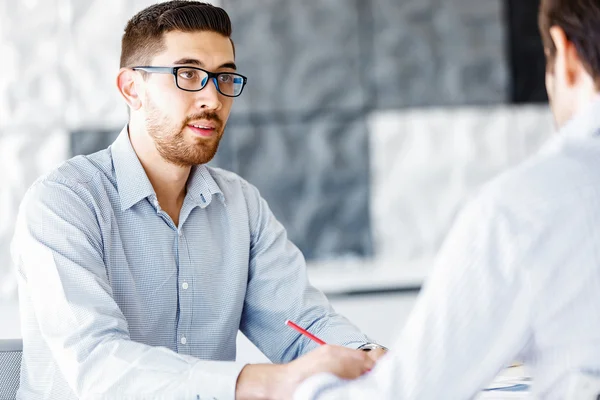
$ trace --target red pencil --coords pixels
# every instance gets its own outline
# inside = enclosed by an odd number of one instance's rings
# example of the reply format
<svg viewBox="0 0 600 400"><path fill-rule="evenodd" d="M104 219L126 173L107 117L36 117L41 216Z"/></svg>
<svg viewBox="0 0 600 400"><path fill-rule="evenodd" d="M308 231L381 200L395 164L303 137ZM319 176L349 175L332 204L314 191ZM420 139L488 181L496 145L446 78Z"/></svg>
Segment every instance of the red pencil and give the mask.
<svg viewBox="0 0 600 400"><path fill-rule="evenodd" d="M306 330L302 328L293 322L287 319L286 324L300 333L306 336L320 345L325 345L326 343Z"/></svg>

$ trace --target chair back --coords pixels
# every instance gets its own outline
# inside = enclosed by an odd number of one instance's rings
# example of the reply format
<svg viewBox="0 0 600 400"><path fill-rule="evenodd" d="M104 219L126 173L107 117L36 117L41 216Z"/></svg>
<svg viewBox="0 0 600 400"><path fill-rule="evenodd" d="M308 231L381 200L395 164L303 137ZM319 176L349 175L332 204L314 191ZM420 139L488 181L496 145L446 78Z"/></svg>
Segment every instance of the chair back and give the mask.
<svg viewBox="0 0 600 400"><path fill-rule="evenodd" d="M19 386L20 378L20 371L22 352L22 340L18 339L0 339L0 400L15 400L17 390Z"/></svg>

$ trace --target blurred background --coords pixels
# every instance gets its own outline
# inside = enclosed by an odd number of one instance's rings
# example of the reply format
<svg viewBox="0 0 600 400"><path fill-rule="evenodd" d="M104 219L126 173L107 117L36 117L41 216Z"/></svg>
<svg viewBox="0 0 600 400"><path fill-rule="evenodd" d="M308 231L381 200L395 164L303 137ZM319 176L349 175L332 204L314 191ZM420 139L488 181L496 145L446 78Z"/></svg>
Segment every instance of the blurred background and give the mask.
<svg viewBox="0 0 600 400"><path fill-rule="evenodd" d="M216 159L211 164L232 170L256 185L307 258L311 281L329 295L334 305L380 343L389 344L404 321L458 210L481 184L535 152L554 131L544 86L544 58L537 28L538 0L223 0L211 2L225 8L232 20L238 70L250 79L244 93L237 99ZM0 337L19 337L16 281L11 262L9 248L20 199L35 179L74 155L91 153L109 145L126 122L128 112L115 87L123 28L128 19L155 0L0 0L0 273ZM241 358L255 359L261 356L241 339Z"/></svg>

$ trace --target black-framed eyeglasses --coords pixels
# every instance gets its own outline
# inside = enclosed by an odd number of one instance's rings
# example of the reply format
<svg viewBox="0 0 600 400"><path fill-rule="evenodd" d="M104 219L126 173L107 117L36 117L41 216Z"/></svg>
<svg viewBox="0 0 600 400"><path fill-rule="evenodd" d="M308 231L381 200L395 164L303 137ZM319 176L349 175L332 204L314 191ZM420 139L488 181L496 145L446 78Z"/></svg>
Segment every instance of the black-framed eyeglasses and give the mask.
<svg viewBox="0 0 600 400"><path fill-rule="evenodd" d="M247 82L247 77L236 73L226 72L213 73L200 68L183 66L173 67L147 66L138 66L131 69L138 70L150 73L164 73L173 75L177 87L182 90L192 92L196 92L202 90L208 83L212 79L219 93L228 97L237 97L242 93L243 89Z"/></svg>

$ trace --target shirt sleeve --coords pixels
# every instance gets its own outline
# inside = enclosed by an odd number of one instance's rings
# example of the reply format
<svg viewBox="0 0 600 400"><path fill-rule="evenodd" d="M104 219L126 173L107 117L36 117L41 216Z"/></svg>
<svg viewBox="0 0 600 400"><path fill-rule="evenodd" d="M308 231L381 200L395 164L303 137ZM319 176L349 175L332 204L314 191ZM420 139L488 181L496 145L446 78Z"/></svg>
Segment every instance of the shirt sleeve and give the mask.
<svg viewBox="0 0 600 400"><path fill-rule="evenodd" d="M296 392L296 399L343 399L347 400L370 398L384 399L401 398L405 400L462 399L471 398L485 385L525 347L530 339L531 304L530 277L518 267L529 239L526 225L519 223L519 217L496 207L493 201L479 197L462 212L438 255L435 265L402 332L390 353L383 357L372 372L352 382L345 382L328 375L317 376L306 381Z"/></svg>
<svg viewBox="0 0 600 400"><path fill-rule="evenodd" d="M256 188L244 182L250 220L251 243L250 252L249 279L240 329L272 362L288 362L315 348L317 344L285 325L286 320L292 320L329 344L334 344L356 348L370 340L345 318L334 311L324 294L310 284L307 277L305 259L297 247L289 241L286 232Z"/></svg>
<svg viewBox="0 0 600 400"><path fill-rule="evenodd" d="M59 369L75 394L81 398L205 398L234 399L237 378L244 364L230 362L205 361L186 355L181 355L163 347L153 347L130 340L127 322L113 297L103 258L102 236L97 219L101 217L89 192L79 186L42 180L32 187L21 204L12 250L20 278L20 290L27 291L44 341L49 348Z"/></svg>

